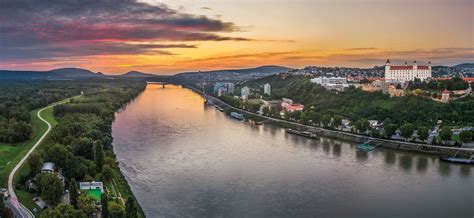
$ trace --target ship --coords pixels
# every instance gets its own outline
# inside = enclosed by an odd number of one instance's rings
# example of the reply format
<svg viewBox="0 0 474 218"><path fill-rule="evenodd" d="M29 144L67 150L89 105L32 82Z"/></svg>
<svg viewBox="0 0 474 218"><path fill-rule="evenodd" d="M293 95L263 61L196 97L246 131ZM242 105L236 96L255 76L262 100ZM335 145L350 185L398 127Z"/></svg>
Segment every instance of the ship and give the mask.
<svg viewBox="0 0 474 218"><path fill-rule="evenodd" d="M242 114L235 112L231 112L230 115L232 118L239 120L244 120L244 116Z"/></svg>

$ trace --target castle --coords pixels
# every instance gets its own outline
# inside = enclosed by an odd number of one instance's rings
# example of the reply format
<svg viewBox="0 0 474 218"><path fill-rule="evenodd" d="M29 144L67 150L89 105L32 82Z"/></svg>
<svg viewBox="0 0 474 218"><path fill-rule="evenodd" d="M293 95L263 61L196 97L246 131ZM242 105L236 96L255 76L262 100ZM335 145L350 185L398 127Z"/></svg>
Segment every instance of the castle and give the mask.
<svg viewBox="0 0 474 218"><path fill-rule="evenodd" d="M414 65L408 66L406 62L405 61L405 66L391 66L390 61L388 58L385 67L385 81L388 82L403 82L412 81L416 78L423 80L428 79L426 78L431 78L431 62L428 62L428 66L418 66L415 60L413 64Z"/></svg>

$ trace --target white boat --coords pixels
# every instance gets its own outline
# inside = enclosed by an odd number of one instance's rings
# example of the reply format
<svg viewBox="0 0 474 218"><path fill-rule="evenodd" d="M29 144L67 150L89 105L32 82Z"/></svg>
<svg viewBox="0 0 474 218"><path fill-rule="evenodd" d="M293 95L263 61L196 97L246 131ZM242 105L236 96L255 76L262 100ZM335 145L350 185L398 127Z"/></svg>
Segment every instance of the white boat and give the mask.
<svg viewBox="0 0 474 218"><path fill-rule="evenodd" d="M232 118L240 120L244 120L244 116L242 114L235 112L231 112L230 115Z"/></svg>

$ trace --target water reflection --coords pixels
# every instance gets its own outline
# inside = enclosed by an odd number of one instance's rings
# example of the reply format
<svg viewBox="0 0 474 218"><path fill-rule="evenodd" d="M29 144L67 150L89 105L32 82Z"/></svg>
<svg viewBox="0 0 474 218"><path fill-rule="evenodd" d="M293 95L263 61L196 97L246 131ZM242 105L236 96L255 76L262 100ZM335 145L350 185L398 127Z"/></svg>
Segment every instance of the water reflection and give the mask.
<svg viewBox="0 0 474 218"><path fill-rule="evenodd" d="M163 88L150 85L142 95L117 114L113 127L114 148L121 166L139 202L149 217L361 217L381 217L385 215L400 217L449 217L448 212L454 211L456 215L467 217L472 216L472 194L465 190L471 190L474 183L470 166L453 165L438 161L437 157L401 152L395 150L380 148L370 152L360 151L355 148L356 143L325 138L311 139L287 134L284 129L268 125L257 126L233 120L211 107L205 107L201 97L188 90L177 87ZM443 207L439 206L441 196L443 201Z"/></svg>
<svg viewBox="0 0 474 218"><path fill-rule="evenodd" d="M417 167L416 165L417 172L421 173L425 173L428 167L428 159L425 157L419 157L417 160Z"/></svg>

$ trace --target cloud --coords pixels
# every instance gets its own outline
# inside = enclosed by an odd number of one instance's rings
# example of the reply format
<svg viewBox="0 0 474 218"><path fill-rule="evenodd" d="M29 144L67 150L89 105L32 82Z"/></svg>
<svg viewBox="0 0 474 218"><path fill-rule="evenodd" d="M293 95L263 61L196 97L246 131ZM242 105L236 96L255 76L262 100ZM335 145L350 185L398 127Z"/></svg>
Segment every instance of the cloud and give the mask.
<svg viewBox="0 0 474 218"><path fill-rule="evenodd" d="M240 31L240 28L231 22L225 22L218 19L184 13L171 9L163 4L152 5L134 0L61 0L38 1L28 0L16 0L14 1L1 1L0 6L0 46L2 50L0 57L6 59L23 59L65 56L83 56L103 54L157 54L168 55L173 54L162 49L177 48L196 48L196 45L172 44L162 44L167 43L190 41L248 41L252 39L239 37L223 36L219 34ZM136 44L139 42L160 42L160 44Z"/></svg>

